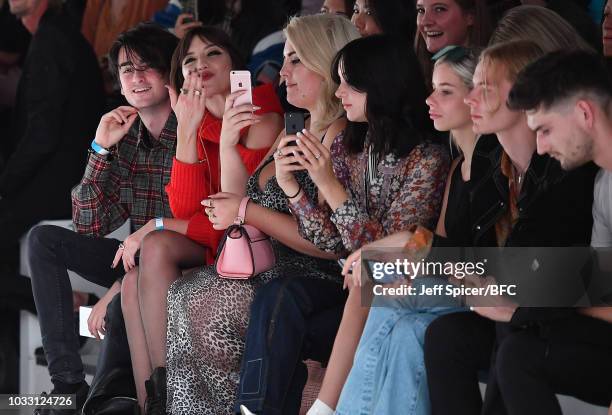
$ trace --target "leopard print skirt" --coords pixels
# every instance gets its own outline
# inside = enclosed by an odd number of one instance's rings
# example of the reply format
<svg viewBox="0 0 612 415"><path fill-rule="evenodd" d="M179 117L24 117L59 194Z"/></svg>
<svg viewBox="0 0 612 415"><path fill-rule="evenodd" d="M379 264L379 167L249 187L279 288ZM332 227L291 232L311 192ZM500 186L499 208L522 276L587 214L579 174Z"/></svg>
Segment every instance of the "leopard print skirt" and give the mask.
<svg viewBox="0 0 612 415"><path fill-rule="evenodd" d="M296 275L339 280L339 269L334 261L326 261L302 255L273 241L278 264L271 270L249 280L232 280L220 278L213 267L203 267L190 276L177 280L171 287L168 294L167 357L168 394L167 401L168 414L206 414L215 415L232 414L240 376L240 367L244 346L251 302L258 286L275 278Z"/></svg>

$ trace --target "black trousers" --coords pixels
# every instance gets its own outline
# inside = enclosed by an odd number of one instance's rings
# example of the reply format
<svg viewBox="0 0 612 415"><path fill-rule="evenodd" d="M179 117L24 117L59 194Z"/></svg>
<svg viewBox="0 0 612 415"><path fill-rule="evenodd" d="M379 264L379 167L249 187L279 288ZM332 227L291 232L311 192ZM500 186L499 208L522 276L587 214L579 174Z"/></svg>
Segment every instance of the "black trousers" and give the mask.
<svg viewBox="0 0 612 415"><path fill-rule="evenodd" d="M440 317L431 324L426 334L425 347L425 357L433 414L533 415L562 415L556 394L570 395L597 405L608 406L612 399L612 384L609 377L612 372L612 324L588 317L577 315L571 319L558 322L544 330L539 327L517 330L509 330L507 325L496 324L473 313L458 313ZM577 335L579 330L586 329L603 334L599 338L605 339L609 333L610 342L592 342ZM486 369L490 369L488 374L487 389L483 404L478 385Z"/></svg>
<svg viewBox="0 0 612 415"><path fill-rule="evenodd" d="M461 312L441 316L434 320L429 326L426 332L424 353L432 408L432 415L476 415L480 413L482 408L482 400L479 385L479 379L489 369L491 356L495 342L495 323L472 312Z"/></svg>
<svg viewBox="0 0 612 415"><path fill-rule="evenodd" d="M592 344L568 333L567 338L542 339L536 332L523 330L506 336L501 343L497 352L495 367L497 383L508 415L538 414L547 415L563 415L555 394L569 395L593 404L608 407L612 401L612 337L610 344ZM612 324L584 316L577 316L579 324L594 325L592 329L606 331L612 336Z"/></svg>

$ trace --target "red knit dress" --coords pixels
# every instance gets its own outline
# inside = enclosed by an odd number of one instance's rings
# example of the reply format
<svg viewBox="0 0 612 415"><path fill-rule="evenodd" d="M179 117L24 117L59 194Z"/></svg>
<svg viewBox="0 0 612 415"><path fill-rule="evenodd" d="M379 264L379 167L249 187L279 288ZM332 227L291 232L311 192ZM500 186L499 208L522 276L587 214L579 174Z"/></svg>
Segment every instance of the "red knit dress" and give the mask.
<svg viewBox="0 0 612 415"><path fill-rule="evenodd" d="M206 264L213 264L219 242L224 232L213 228L205 213L201 201L210 195L220 191L220 176L219 145L222 121L206 112L198 132L198 158L200 162L192 164L184 163L174 158L170 181L166 187L171 209L175 218L189 221L186 236L191 239L209 248L206 252ZM279 101L271 85L263 85L252 89L253 103L261 108L255 114L277 113L282 115L283 111ZM267 153L270 148L249 149L240 144L236 145L241 158L249 174L253 172ZM248 128L241 130L241 137L248 133Z"/></svg>

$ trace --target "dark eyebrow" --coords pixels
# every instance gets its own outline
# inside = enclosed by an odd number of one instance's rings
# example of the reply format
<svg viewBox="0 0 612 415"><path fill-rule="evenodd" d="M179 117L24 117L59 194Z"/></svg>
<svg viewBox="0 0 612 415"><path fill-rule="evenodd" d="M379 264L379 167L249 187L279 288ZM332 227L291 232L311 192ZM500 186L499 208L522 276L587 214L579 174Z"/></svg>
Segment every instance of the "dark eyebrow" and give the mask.
<svg viewBox="0 0 612 415"><path fill-rule="evenodd" d="M132 61L127 61L122 63L119 65L119 69L120 68L127 66L134 66Z"/></svg>
<svg viewBox="0 0 612 415"><path fill-rule="evenodd" d="M222 50L222 47L216 44L210 44L207 46L205 46L204 50L207 50L214 47L221 48ZM193 52L187 52L185 56L193 55L195 53Z"/></svg>

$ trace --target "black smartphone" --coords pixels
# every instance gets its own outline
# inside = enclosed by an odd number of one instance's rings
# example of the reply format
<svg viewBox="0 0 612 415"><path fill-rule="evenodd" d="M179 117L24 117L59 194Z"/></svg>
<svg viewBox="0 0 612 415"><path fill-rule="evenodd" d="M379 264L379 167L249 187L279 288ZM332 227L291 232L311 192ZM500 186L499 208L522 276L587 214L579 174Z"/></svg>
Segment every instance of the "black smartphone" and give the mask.
<svg viewBox="0 0 612 415"><path fill-rule="evenodd" d="M304 113L300 112L287 112L284 117L285 125L285 135L294 135L301 131L305 128L305 124ZM295 145L294 143L289 145Z"/></svg>
<svg viewBox="0 0 612 415"><path fill-rule="evenodd" d="M186 19L185 18L184 23L189 23L195 21L199 21L199 17L198 4L199 0L181 0L180 2L182 6L182 12L185 13L191 14L193 17L193 19Z"/></svg>

